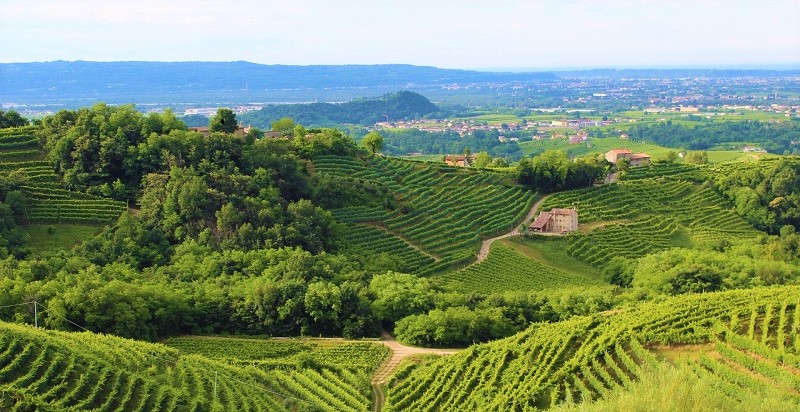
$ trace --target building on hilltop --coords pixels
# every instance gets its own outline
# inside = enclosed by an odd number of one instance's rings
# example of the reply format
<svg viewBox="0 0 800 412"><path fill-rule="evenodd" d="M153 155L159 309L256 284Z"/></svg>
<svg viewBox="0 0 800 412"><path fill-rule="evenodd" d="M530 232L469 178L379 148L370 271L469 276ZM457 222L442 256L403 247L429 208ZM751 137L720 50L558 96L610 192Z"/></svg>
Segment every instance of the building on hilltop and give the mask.
<svg viewBox="0 0 800 412"><path fill-rule="evenodd" d="M529 229L535 232L548 233L559 233L564 234L578 230L578 214L576 208L555 208L548 212L544 211L540 212L539 216L530 224Z"/></svg>
<svg viewBox="0 0 800 412"><path fill-rule="evenodd" d="M643 166L651 164L651 157L644 153L633 153L627 149L612 149L605 154L605 158L611 163L616 165L621 159L629 159L631 167Z"/></svg>
<svg viewBox="0 0 800 412"><path fill-rule="evenodd" d="M476 155L468 155L470 156L462 155L446 155L442 158L447 165L454 166L467 167L474 163L475 159L476 159Z"/></svg>

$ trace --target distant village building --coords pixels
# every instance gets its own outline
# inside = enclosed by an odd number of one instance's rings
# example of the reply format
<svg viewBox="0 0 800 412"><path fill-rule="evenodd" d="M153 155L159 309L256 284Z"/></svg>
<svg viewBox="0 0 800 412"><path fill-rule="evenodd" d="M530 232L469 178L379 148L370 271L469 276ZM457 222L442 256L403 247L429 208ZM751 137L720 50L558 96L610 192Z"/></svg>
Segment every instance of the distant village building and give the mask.
<svg viewBox="0 0 800 412"><path fill-rule="evenodd" d="M476 155L472 155L468 156L464 155L445 155L443 159L446 164L452 166L467 167L474 163L475 159L476 159Z"/></svg>
<svg viewBox="0 0 800 412"><path fill-rule="evenodd" d="M651 164L651 157L644 153L633 153L627 149L613 149L605 154L605 158L611 163L616 165L621 159L629 159L631 167L645 166Z"/></svg>
<svg viewBox="0 0 800 412"><path fill-rule="evenodd" d="M569 143L570 145L574 145L582 143L588 140L588 135L585 133L579 133L577 134L569 137Z"/></svg>
<svg viewBox="0 0 800 412"><path fill-rule="evenodd" d="M578 214L576 209L572 208L555 208L548 212L542 211L536 219L530 224L529 229L535 232L550 233L559 233L564 234L578 230Z"/></svg>
<svg viewBox="0 0 800 412"><path fill-rule="evenodd" d="M743 152L762 153L767 153L765 152L767 151L762 148L758 147L744 146L743 148Z"/></svg>

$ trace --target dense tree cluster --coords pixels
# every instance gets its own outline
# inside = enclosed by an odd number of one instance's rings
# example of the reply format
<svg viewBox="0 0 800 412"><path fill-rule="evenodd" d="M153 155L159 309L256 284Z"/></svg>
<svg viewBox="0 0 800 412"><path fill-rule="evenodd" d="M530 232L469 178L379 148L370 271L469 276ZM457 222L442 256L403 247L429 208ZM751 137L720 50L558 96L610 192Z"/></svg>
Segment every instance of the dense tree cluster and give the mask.
<svg viewBox="0 0 800 412"><path fill-rule="evenodd" d="M29 124L28 120L20 115L17 111L12 110L6 111L0 110L0 129L4 128L19 127L24 126Z"/></svg>
<svg viewBox="0 0 800 412"><path fill-rule="evenodd" d="M384 140L384 152L388 154L401 155L409 153L420 152L426 154L462 154L465 148L469 148L474 152L486 151L493 156L502 158L517 159L524 155L515 141L499 142L500 131L496 130L485 131L477 130L471 134L463 137L458 133L453 131L439 132L432 132L411 128L409 129L381 130Z"/></svg>
<svg viewBox="0 0 800 412"><path fill-rule="evenodd" d="M532 158L524 158L518 163L514 172L516 181L534 190L545 192L550 192L591 186L595 180L604 176L610 165L603 159L597 158L570 160L564 152L549 150Z"/></svg>
<svg viewBox="0 0 800 412"><path fill-rule="evenodd" d="M265 128L275 121L282 118L292 118L302 124L316 126L335 126L345 124L371 125L387 118L394 120L416 119L435 114L440 112L439 108L422 95L407 90L392 94L388 94L377 98L363 98L344 103L321 103L268 105L260 110L243 115L242 120L246 123Z"/></svg>
<svg viewBox="0 0 800 412"><path fill-rule="evenodd" d="M772 122L749 121L731 122L717 122L697 125L692 127L675 124L669 121L652 125L636 125L630 128L628 133L632 139L645 140L664 146L697 150L705 150L724 143L745 142L759 145L769 152L781 154L800 152L800 148L797 144L800 139L800 122L794 121L776 123Z"/></svg>
<svg viewBox="0 0 800 412"><path fill-rule="evenodd" d="M796 159L784 158L777 162L771 167L767 169L752 168L735 170L728 173L715 175L714 182L719 191L731 199L735 207L736 212L742 216L759 229L776 234L783 225L790 225L800 229L800 163Z"/></svg>

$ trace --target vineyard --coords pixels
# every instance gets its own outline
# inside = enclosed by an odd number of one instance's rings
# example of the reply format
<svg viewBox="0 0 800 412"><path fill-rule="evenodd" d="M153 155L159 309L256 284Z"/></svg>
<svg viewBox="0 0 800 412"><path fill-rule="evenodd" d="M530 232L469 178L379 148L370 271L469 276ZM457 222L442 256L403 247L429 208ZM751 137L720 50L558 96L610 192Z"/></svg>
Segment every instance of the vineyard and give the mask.
<svg viewBox="0 0 800 412"><path fill-rule="evenodd" d="M657 172L650 168L641 168L648 171L634 179L596 188L583 189L554 194L545 201L543 208L576 206L578 210L580 224L609 221L609 223L586 233L577 234L570 237L568 251L571 255L595 266L602 266L614 257L636 258L673 247L690 247L695 242L715 241L721 239L741 239L758 237L761 233L732 211L726 200L711 188L698 185L683 179L686 175L681 173L671 174L670 171L682 170L688 166L670 166L660 172L667 173L659 178L643 177Z"/></svg>
<svg viewBox="0 0 800 412"><path fill-rule="evenodd" d="M370 408L370 391L368 370L360 368L333 367L322 364L310 366L297 363L268 368L255 364L214 360L200 355L186 354L166 346L89 333L71 333L47 331L26 326L0 323L0 410L78 410L123 411L138 410L171 411L235 410L250 411L282 411L309 410L332 411L364 411ZM386 349L378 345L365 343L339 346L319 352L328 354L313 357L326 358L331 363L351 358L374 365L386 354ZM271 353L274 357L294 349L278 346Z"/></svg>
<svg viewBox="0 0 800 412"><path fill-rule="evenodd" d="M385 186L395 195L399 205L395 210L357 206L334 210L333 215L340 221L351 225L350 232L369 231L354 223L367 222L385 229L385 233L398 237L402 242L380 241L378 250L405 256L408 267L418 267L417 273L430 274L472 261L482 238L510 230L523 219L535 200L535 194L514 184L504 174L464 169L438 164L415 162L393 158L373 157L362 159L333 156L320 156L313 161L316 172L348 179L365 180ZM409 243L424 252L421 257L408 251ZM385 237L372 230L370 236Z"/></svg>
<svg viewBox="0 0 800 412"><path fill-rule="evenodd" d="M388 385L388 410L397 411L469 410L498 411L542 409L568 402L580 403L604 398L614 391L625 389L659 362L657 348L673 345L709 343L713 345L712 352L685 360L700 378L709 380L714 388L733 401L747 397L756 397L770 389L778 389L788 403L800 408L800 287L782 287L682 296L655 303L643 303L629 309L576 318L552 324L537 324L513 337L473 347L443 360L431 360L416 367L409 363L397 372Z"/></svg>
<svg viewBox="0 0 800 412"><path fill-rule="evenodd" d="M593 286L605 284L601 279L592 277L569 273L529 258L506 246L499 242L495 242L491 248L491 252L486 260L460 271L451 272L437 278L450 288L466 293L474 292L488 293L512 290L538 290Z"/></svg>
<svg viewBox="0 0 800 412"><path fill-rule="evenodd" d="M0 173L14 174L16 180L21 182L18 187L27 201L28 209L26 215L29 223L73 223L90 224L107 223L115 219L126 210L126 205L122 202L65 189L48 162L40 159L44 157L34 134L36 129L32 126L0 130Z"/></svg>

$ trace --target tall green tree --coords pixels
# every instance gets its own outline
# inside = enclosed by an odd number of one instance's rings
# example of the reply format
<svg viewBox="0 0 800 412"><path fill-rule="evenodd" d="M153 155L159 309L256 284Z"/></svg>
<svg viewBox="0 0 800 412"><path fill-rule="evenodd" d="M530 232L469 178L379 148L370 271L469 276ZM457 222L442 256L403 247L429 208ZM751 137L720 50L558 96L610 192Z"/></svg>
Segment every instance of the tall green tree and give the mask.
<svg viewBox="0 0 800 412"><path fill-rule="evenodd" d="M376 131L372 131L366 135L362 141L362 145L367 148L373 153L380 151L383 147L383 137L380 133Z"/></svg>
<svg viewBox="0 0 800 412"><path fill-rule="evenodd" d="M271 127L273 131L280 132L284 136L291 136L293 133L296 126L295 122L292 118L288 117L284 117L271 123Z"/></svg>
<svg viewBox="0 0 800 412"><path fill-rule="evenodd" d="M235 115L231 109L225 108L219 108L214 116L210 120L209 127L211 131L216 132L232 133L236 131L237 127L237 121Z"/></svg>

